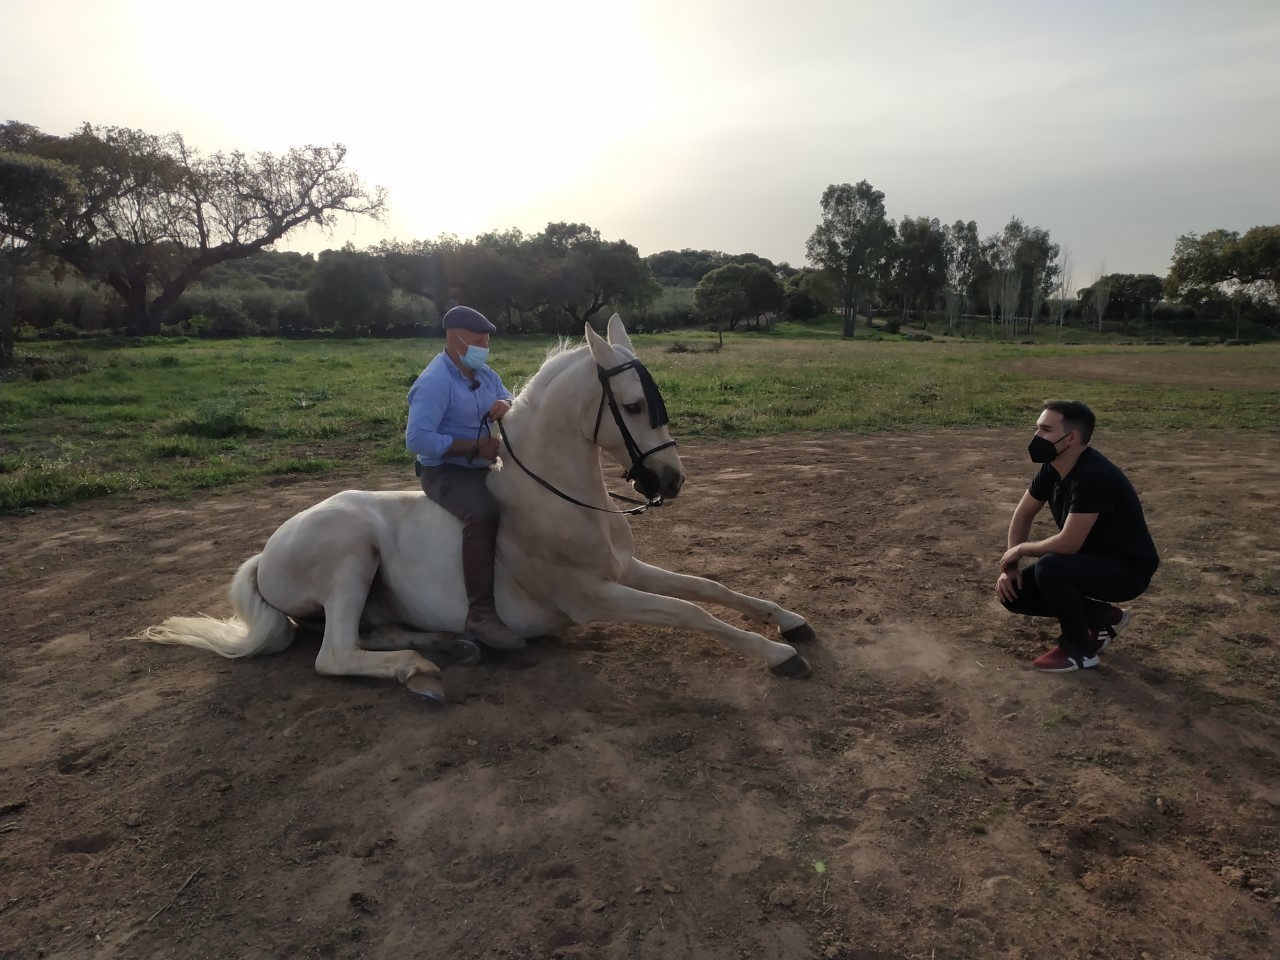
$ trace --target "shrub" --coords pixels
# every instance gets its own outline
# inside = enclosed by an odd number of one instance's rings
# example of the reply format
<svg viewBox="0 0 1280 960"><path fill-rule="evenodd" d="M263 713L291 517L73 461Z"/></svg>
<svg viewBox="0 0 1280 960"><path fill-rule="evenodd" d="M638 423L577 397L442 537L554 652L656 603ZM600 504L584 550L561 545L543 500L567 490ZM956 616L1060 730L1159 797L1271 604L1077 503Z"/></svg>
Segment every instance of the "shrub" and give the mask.
<svg viewBox="0 0 1280 960"><path fill-rule="evenodd" d="M255 335L261 333L261 328L247 314L242 316L224 315L213 318L210 330L210 336L217 338L231 338Z"/></svg>
<svg viewBox="0 0 1280 960"><path fill-rule="evenodd" d="M1152 321L1162 325L1178 321L1185 321L1195 318L1196 314L1194 307L1188 305L1165 302L1161 302L1154 307L1151 312Z"/></svg>
<svg viewBox="0 0 1280 960"><path fill-rule="evenodd" d="M423 336L438 323L436 309L430 301L423 297L396 290L391 293L386 316L385 335L391 337L404 337Z"/></svg>
<svg viewBox="0 0 1280 960"><path fill-rule="evenodd" d="M113 292L98 286L81 283L71 289L72 314L66 318L81 330L90 331L123 327L126 321L126 313L120 300Z"/></svg>
<svg viewBox="0 0 1280 960"><path fill-rule="evenodd" d="M276 327L276 319L279 307L279 294L264 286L256 289L246 289L237 291L245 314L259 329L270 331L274 331Z"/></svg>
<svg viewBox="0 0 1280 960"><path fill-rule="evenodd" d="M649 310L642 319L637 322L637 329L643 327L644 332L663 332L683 328L697 327L701 321L691 304L687 306L678 304L667 306Z"/></svg>
<svg viewBox="0 0 1280 960"><path fill-rule="evenodd" d="M64 340L77 339L80 335L80 330L73 325L63 320L59 319L39 333L42 339Z"/></svg>
<svg viewBox="0 0 1280 960"><path fill-rule="evenodd" d="M370 332L379 333L385 329L391 301L392 288L380 262L365 254L348 248L338 251L324 251L308 279L306 297L312 316L319 326L333 329L340 336L348 337Z"/></svg>
<svg viewBox="0 0 1280 960"><path fill-rule="evenodd" d="M291 337L304 337L312 334L314 324L304 295L297 291L288 291L279 302L275 319L275 332L282 336Z"/></svg>
<svg viewBox="0 0 1280 960"><path fill-rule="evenodd" d="M784 302L784 312L794 320L803 321L817 318L821 312L819 304L810 294L803 290L789 287L786 292Z"/></svg>
<svg viewBox="0 0 1280 960"><path fill-rule="evenodd" d="M172 311L172 318L184 323L195 335L213 337L237 337L261 332L258 325L250 318L239 295L233 291L193 288L182 295Z"/></svg>
<svg viewBox="0 0 1280 960"><path fill-rule="evenodd" d="M248 419L244 403L238 396L232 395L221 398L212 398L200 402L194 415L181 425L181 432L190 436L219 439L256 432Z"/></svg>
<svg viewBox="0 0 1280 960"><path fill-rule="evenodd" d="M19 286L15 310L18 323L45 330L60 321L78 329L90 331L123 326L125 319L123 305L113 291L105 287L89 283L75 276L69 276L59 281L47 276L26 278Z"/></svg>
<svg viewBox="0 0 1280 960"><path fill-rule="evenodd" d="M70 286L63 286L48 278L40 277L27 280L18 286L15 308L17 322L29 325L39 330L48 329L58 322L74 316Z"/></svg>

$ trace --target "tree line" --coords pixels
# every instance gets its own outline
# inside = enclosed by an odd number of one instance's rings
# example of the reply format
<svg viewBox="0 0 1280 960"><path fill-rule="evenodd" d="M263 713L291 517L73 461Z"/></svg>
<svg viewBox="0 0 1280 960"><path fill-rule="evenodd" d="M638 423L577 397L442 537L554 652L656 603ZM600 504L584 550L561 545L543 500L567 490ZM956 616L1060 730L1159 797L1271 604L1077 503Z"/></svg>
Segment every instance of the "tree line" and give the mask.
<svg viewBox="0 0 1280 960"><path fill-rule="evenodd" d="M895 306L902 314L939 315L952 333L962 330L961 318L984 313L1011 336L1020 325L1093 318L1101 329L1105 321L1184 319L1195 316L1267 319L1274 325L1280 300L1280 226L1257 226L1244 234L1218 229L1202 236L1191 233L1176 238L1169 276L1105 273L1100 267L1091 284L1075 289L1071 256L1052 241L1048 229L1028 225L1015 215L1000 232L981 237L974 220L941 224L937 218L907 217L896 223L885 215L884 194L866 181L830 185L821 197L822 219L807 242L807 256L834 285L846 335L853 335L859 308L872 303Z"/></svg>
<svg viewBox="0 0 1280 960"><path fill-rule="evenodd" d="M808 266L797 268L749 253L671 249L644 257L626 240L609 240L588 224L557 222L532 235L513 228L464 239L451 235L306 256L276 252L272 246L306 223L331 229L342 215L380 219L388 209L385 190L367 186L345 165L345 148L305 146L282 153L201 153L176 134L158 136L124 128L85 125L67 136L49 135L25 123L0 124L0 238L5 239L1 356L9 360L18 325L71 335L86 329L108 329L146 336L168 330L224 335L264 332L285 335L406 335L431 331L450 304L467 301L510 331L574 332L605 311L622 310L655 328L708 322L724 329L786 317L805 321L834 309L842 315L846 335L854 335L858 316L888 311L903 318L935 318L958 333L980 313L1012 335L1020 322L1152 317L1165 300L1202 315L1274 317L1280 281L1280 226L1256 227L1242 235L1223 230L1177 237L1169 276L1108 274L1074 292L1071 261L1045 230L1013 217L1000 232L982 238L974 220L943 224L929 217L887 218L883 194L865 181L830 185L820 198L821 219L806 244Z"/></svg>

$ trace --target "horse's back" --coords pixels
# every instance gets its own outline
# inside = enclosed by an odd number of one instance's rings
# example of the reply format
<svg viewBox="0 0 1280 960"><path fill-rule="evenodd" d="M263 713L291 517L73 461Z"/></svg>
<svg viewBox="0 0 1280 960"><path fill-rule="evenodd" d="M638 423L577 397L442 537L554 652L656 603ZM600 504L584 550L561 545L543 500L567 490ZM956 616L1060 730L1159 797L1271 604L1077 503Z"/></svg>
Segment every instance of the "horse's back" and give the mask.
<svg viewBox="0 0 1280 960"><path fill-rule="evenodd" d="M264 597L274 606L296 616L311 615L326 602L337 582L372 578L384 556L397 554L397 542L406 528L422 525L414 520L416 514L442 512L419 492L347 490L336 494L295 514L274 530L264 547L258 573L258 585Z"/></svg>
<svg viewBox="0 0 1280 960"><path fill-rule="evenodd" d="M339 492L295 514L286 524L304 517L331 512L341 512L364 513L376 516L394 516L408 513L425 499L420 491L373 491L352 489Z"/></svg>

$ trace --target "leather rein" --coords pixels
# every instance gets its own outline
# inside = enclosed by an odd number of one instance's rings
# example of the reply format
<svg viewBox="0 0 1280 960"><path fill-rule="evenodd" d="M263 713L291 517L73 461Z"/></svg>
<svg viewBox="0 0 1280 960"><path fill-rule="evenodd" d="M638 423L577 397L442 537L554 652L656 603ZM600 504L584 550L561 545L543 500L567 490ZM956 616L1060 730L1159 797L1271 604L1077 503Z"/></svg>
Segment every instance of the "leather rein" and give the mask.
<svg viewBox="0 0 1280 960"><path fill-rule="evenodd" d="M649 412L651 425L655 428L668 422L665 405L650 374L637 358L608 370L597 366L602 392L592 439L594 444L597 440L606 401L618 427L631 460L631 467L622 476L628 481L641 472L651 472L643 462L649 456L659 451L676 445L676 440L670 440L642 453L627 427L618 406L609 382L610 378L628 369L635 369L640 378ZM513 461L521 470L543 487L563 500L588 509L620 515L637 515L664 503L662 496L641 500L609 492L609 496L620 501L639 505L630 509L616 510L585 503L560 490L528 468L518 457L511 443L510 437L502 422L498 421L499 431L505 446Z"/></svg>

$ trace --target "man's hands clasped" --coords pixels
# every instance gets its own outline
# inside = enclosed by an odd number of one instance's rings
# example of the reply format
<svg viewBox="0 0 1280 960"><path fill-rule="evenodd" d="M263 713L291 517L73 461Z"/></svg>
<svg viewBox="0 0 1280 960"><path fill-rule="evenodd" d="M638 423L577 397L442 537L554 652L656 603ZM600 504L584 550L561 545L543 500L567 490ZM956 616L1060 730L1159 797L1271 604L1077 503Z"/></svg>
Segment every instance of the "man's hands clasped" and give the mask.
<svg viewBox="0 0 1280 960"><path fill-rule="evenodd" d="M1009 549L1002 555L999 565L1001 571L996 584L996 590L997 598L1005 602L1013 602L1017 597L1022 585L1022 574L1017 565L1021 557L1019 547L1015 546Z"/></svg>

